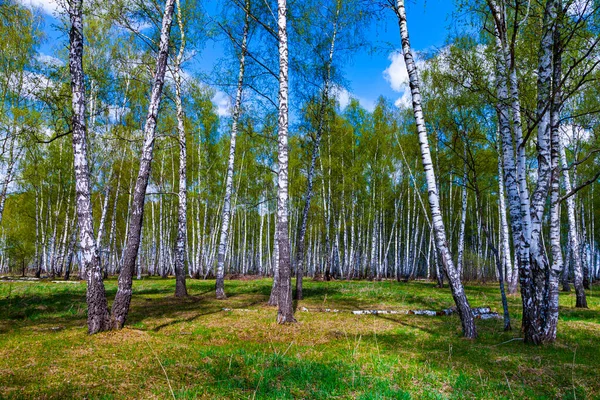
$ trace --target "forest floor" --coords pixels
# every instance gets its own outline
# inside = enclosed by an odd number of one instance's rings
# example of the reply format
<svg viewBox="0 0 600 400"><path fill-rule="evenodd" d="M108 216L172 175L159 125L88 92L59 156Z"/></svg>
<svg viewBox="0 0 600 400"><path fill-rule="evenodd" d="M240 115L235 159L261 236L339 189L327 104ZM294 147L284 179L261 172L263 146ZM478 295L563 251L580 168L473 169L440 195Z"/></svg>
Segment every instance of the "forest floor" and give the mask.
<svg viewBox="0 0 600 400"><path fill-rule="evenodd" d="M282 326L275 324L276 308L266 306L271 280L226 280L227 301L214 300L214 281L187 280L190 297L182 300L173 297L175 281L150 278L134 282L134 296L126 329L89 336L86 332L85 283L69 283L0 281L0 398L66 399L70 398L133 399L275 398L446 399L463 398L494 399L555 398L600 400L600 285L588 293L589 310L575 310L575 293L561 294L558 338L555 344L536 347L511 339L519 337L520 297L509 297L514 330L504 333L502 320L477 320L479 339L471 341L462 339L458 316L374 315L353 315L350 310L370 309L389 310L431 309L440 310L454 305L448 288L439 290L430 282L316 282L305 279L305 299L297 304L297 324ZM501 312L499 292L495 284L478 285L468 284L466 290L472 306L488 306ZM105 282L110 300L116 292L116 280ZM316 311L325 308L341 310L337 313Z"/></svg>

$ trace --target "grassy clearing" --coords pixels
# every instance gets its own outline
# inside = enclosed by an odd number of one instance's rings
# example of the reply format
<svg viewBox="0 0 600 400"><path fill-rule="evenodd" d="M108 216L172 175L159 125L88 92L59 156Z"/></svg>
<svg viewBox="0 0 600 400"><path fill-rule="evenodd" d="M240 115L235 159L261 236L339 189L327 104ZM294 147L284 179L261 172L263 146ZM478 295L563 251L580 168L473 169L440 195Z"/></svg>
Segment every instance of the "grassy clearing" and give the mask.
<svg viewBox="0 0 600 400"><path fill-rule="evenodd" d="M86 335L85 284L60 284L48 282L0 282L0 398L145 398L203 399L208 398L266 398L452 399L456 398L511 399L535 398L600 399L600 298L597 286L588 298L589 310L574 310L574 294L562 294L558 343L541 347L528 346L519 341L511 341L519 332L502 333L502 321L477 321L480 337L476 342L460 338L460 324L457 317L422 317L411 315L354 315L346 313L297 312L298 325L278 326L275 322L275 309L265 306L271 284L270 280L226 281L229 299L220 302L213 299L214 281L188 281L190 299L180 300L173 297L174 280L145 279L134 283L135 293L127 329L90 336ZM404 310L414 308L440 309L453 305L448 289L438 290L430 282L308 282L304 291L306 298L297 307L349 310L374 308ZM466 288L473 306L488 305L500 311L498 289L493 285L473 285ZM519 297L513 297L510 302L514 326L519 326ZM106 284L109 297L115 294L116 282L112 280ZM222 311L223 307L251 311Z"/></svg>

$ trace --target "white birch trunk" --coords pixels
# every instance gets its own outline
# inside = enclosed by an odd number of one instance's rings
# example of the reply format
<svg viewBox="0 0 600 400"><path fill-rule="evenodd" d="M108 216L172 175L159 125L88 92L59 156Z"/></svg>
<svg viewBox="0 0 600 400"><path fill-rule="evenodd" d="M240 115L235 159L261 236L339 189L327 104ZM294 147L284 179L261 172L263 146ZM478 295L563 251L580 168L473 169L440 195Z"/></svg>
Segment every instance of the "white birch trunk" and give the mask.
<svg viewBox="0 0 600 400"><path fill-rule="evenodd" d="M410 45L404 4L404 0L397 0L395 10L398 16L403 53L408 73L412 97L413 109L419 138L422 160L427 183L430 208L435 236L435 242L448 278L451 289L461 320L464 336L468 338L477 338L477 333L472 312L459 277L453 263L447 240L439 203L439 197L436 182L421 103L421 98L417 70Z"/></svg>
<svg viewBox="0 0 600 400"><path fill-rule="evenodd" d="M83 66L83 35L82 0L74 0L70 3L69 14L71 22L70 37L69 63L71 78L72 104L73 113L72 126L72 138L74 157L74 163L76 198L76 203L83 263L87 272L87 292L86 296L88 309L88 333L92 334L109 329L109 317L107 303L101 271L99 257L94 236L88 159L85 114L85 92Z"/></svg>
<svg viewBox="0 0 600 400"><path fill-rule="evenodd" d="M576 293L576 307L581 308L587 308L587 301L585 291L583 285L583 272L582 268L581 253L577 250L581 248L577 222L576 218L575 201L575 195L566 199L567 205L567 212L569 228L568 235L570 249L573 262L574 280L574 285ZM563 184L566 194L572 191L571 179L569 173L565 149L564 139L559 138L561 166L563 171Z"/></svg>
<svg viewBox="0 0 600 400"><path fill-rule="evenodd" d="M239 72L237 86L236 98L233 110L230 144L225 186L225 191L221 228L217 261L216 282L216 295L217 299L226 299L224 288L225 253L228 245L229 232L231 213L231 201L235 160L236 141L238 130L238 123L241 111L242 100L245 68L245 62L249 29L250 9L249 11L250 2L246 0L245 7L246 7L241 50L239 64Z"/></svg>
<svg viewBox="0 0 600 400"><path fill-rule="evenodd" d="M186 254L187 238L187 141L184 120L184 113L182 101L182 89L181 66L183 59L185 48L185 30L183 24L182 14L180 0L176 0L177 12L177 18L181 39L181 43L174 67L174 77L176 93L176 100L177 126L179 141L179 182L177 236L176 240L175 269L176 282L175 297L187 297L186 278L186 262L187 258Z"/></svg>
<svg viewBox="0 0 600 400"><path fill-rule="evenodd" d="M277 192L278 196L277 213L277 224L276 229L278 233L279 264L278 307L277 322L281 324L296 322L293 313L291 281L290 245L288 227L289 222L288 185L288 170L289 166L288 149L288 48L287 25L287 0L278 0L278 8L277 12L278 20L279 71L278 150L278 169Z"/></svg>

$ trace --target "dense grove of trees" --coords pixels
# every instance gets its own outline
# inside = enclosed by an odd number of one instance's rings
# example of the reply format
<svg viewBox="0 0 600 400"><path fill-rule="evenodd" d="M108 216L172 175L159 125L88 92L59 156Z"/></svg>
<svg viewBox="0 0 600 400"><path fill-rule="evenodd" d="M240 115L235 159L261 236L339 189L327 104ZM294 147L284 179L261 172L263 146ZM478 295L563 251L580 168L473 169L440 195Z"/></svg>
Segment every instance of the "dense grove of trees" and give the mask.
<svg viewBox="0 0 600 400"><path fill-rule="evenodd" d="M134 277L176 275L178 296L186 296L185 279L216 278L216 297L226 298L226 275L250 274L275 277L270 304L279 304L279 322L293 322L291 275L296 277L295 297L302 298L302 276L324 279L429 279L450 284L467 337L477 337L472 315L461 284L466 280L499 281L503 294L520 291L523 299L523 328L526 341L538 343L555 339L559 290L576 289L578 307L586 307L585 291L600 275L600 194L593 193L600 174L600 3L596 0L495 0L459 2L455 32L442 49L426 55L410 51L410 17L401 1L364 2L359 0L259 1L226 0L212 14L197 0L116 0L108 2L69 0L60 14L68 51L59 51L55 59L38 52L44 38L38 13L15 0L0 3L0 272L9 274L88 279L89 332L121 328L126 322ZM366 110L356 98L340 104L344 88L344 66L367 41L366 28L391 15L399 18L399 34L385 38L401 50L408 77L405 96L395 102L380 96L373 110ZM210 74L197 72L206 41L219 40L227 52ZM118 274L120 286L115 301L107 302L102 280ZM511 325L505 305L505 328ZM225 107L214 99L230 99Z"/></svg>

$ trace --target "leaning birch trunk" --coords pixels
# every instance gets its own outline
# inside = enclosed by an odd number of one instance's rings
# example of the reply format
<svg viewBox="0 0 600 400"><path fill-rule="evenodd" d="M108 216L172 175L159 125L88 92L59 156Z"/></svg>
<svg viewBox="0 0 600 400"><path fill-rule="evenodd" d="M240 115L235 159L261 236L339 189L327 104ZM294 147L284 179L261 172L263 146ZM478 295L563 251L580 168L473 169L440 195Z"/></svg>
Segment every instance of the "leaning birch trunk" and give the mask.
<svg viewBox="0 0 600 400"><path fill-rule="evenodd" d="M178 130L180 154L179 155L179 168L178 219L175 255L175 272L176 280L175 297L187 297L186 278L186 270L187 220L187 150L186 133L184 123L184 114L181 95L182 86L181 71L181 65L185 49L185 36L180 1L176 0L177 10L177 19L181 38L181 42L174 68L174 77L176 93L177 130Z"/></svg>
<svg viewBox="0 0 600 400"><path fill-rule="evenodd" d="M573 261L574 281L574 285L576 293L576 308L587 308L587 301L583 283L583 273L581 257L580 248L580 240L576 217L575 204L575 196L570 196L567 200L567 212L569 228L568 234L569 244ZM559 138L561 166L563 170L563 185L566 193L571 193L572 187L568 167L563 139ZM568 287L568 282L565 286Z"/></svg>
<svg viewBox="0 0 600 400"><path fill-rule="evenodd" d="M245 69L245 60L247 49L247 44L249 29L249 17L250 13L249 6L249 0L246 0L245 7L245 16L238 77L236 98L233 111L233 117L230 142L230 147L226 178L226 183L219 244L217 260L216 283L216 299L225 299L226 295L224 289L224 276L226 252L228 244L230 222L231 216L231 201L235 160L236 141L238 130L238 123L241 111L241 107L243 91L243 85Z"/></svg>
<svg viewBox="0 0 600 400"><path fill-rule="evenodd" d="M448 278L453 297L461 320L463 333L466 338L477 338L477 333L472 312L461 282L453 263L448 244L444 225L441 213L435 175L433 168L432 161L421 103L421 98L417 70L410 45L407 27L406 12L403 0L397 0L395 10L398 17L403 53L409 77L414 115L418 132L421 151L422 160L427 182L428 194L436 245L443 265Z"/></svg>
<svg viewBox="0 0 600 400"><path fill-rule="evenodd" d="M175 0L166 0L162 24L158 56L147 117L144 130L145 134L139 171L134 190L127 242L122 266L118 282L118 289L112 309L112 329L119 329L124 326L129 309L132 293L132 278L134 271L140 243L146 190L150 175L158 113L168 59L169 39Z"/></svg>
<svg viewBox="0 0 600 400"><path fill-rule="evenodd" d="M89 169L87 157L87 146L85 112L85 92L83 66L82 58L83 54L83 37L82 0L73 0L70 4L69 12L71 23L70 36L69 63L71 78L72 104L73 111L72 126L72 136L76 193L76 203L82 255L82 259L87 275L87 290L86 297L88 309L87 325L89 335L109 329L110 322L106 296L102 276L99 257L94 236Z"/></svg>
<svg viewBox="0 0 600 400"><path fill-rule="evenodd" d="M288 186L288 60L287 17L287 7L286 0L278 0L278 32L279 62L280 66L279 77L278 154L278 179L277 183L278 191L277 223L276 228L278 232L279 266L278 307L277 322L281 324L296 322L293 313L291 282L290 246L288 228L289 221Z"/></svg>

